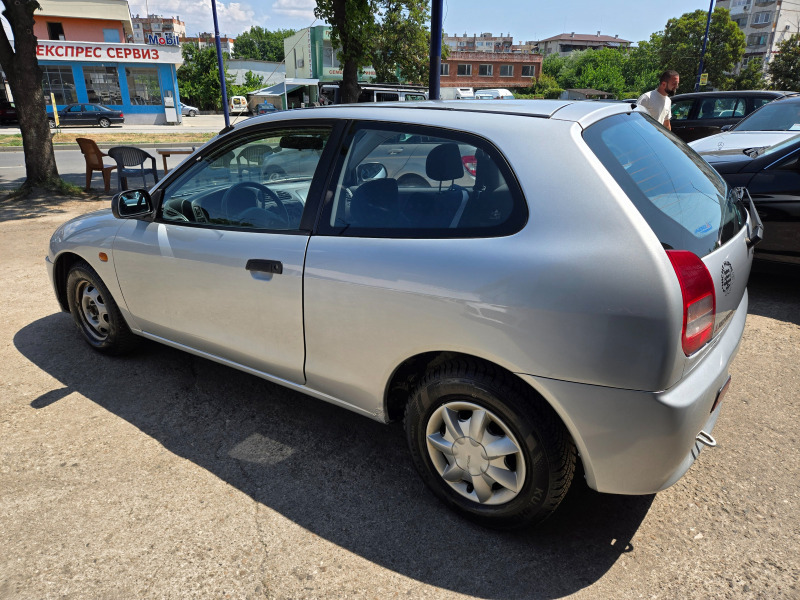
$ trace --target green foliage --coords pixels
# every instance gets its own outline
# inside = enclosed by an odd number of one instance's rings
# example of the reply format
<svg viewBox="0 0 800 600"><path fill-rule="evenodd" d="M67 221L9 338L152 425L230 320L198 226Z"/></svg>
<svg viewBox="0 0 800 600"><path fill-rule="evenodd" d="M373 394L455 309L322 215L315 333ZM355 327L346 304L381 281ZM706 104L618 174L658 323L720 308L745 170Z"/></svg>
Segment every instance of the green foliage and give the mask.
<svg viewBox="0 0 800 600"><path fill-rule="evenodd" d="M233 58L280 62L284 60L284 39L297 33L292 29L280 29L272 31L254 25L247 31L240 34L235 41Z"/></svg>
<svg viewBox="0 0 800 600"><path fill-rule="evenodd" d="M729 86L721 89L736 90L752 90L767 89L767 82L764 76L763 69L763 61L756 59L752 59L745 68L741 69L740 73L730 78Z"/></svg>
<svg viewBox="0 0 800 600"><path fill-rule="evenodd" d="M245 96L247 93L264 87L264 76L257 76L251 71L247 71L245 74L245 80L243 84L226 86L228 90L229 96L237 96L235 95Z"/></svg>
<svg viewBox="0 0 800 600"><path fill-rule="evenodd" d="M631 48L626 51L626 58L622 71L626 84L627 92L624 97L638 97L645 92L656 88L659 83L659 76L665 69L661 66L659 56L660 50L663 43L663 32L652 33L648 41L640 41L637 47Z"/></svg>
<svg viewBox="0 0 800 600"><path fill-rule="evenodd" d="M551 76L557 79L568 58L567 57L563 57L558 54L554 53L546 56L543 61L542 68L542 74Z"/></svg>
<svg viewBox="0 0 800 600"><path fill-rule="evenodd" d="M543 73L533 84L529 89L533 97L541 97L551 99L555 99L559 97L564 90L559 85L555 77L554 76Z"/></svg>
<svg viewBox="0 0 800 600"><path fill-rule="evenodd" d="M676 70L682 76L678 93L693 91L698 70L705 32L708 11L698 10L668 20L659 53L661 66ZM733 85L728 74L745 53L745 36L737 24L730 19L730 10L718 7L713 11L704 61L704 72L708 73L710 85L721 88Z"/></svg>
<svg viewBox="0 0 800 600"><path fill-rule="evenodd" d="M381 82L395 82L399 81L427 85L429 78L429 33L426 24L430 18L427 1L413 0L383 0L377 28L378 32L372 47L372 65L375 69L377 80Z"/></svg>
<svg viewBox="0 0 800 600"><path fill-rule="evenodd" d="M772 82L772 88L779 90L800 90L800 34L795 34L780 43L772 61L769 66L769 72Z"/></svg>
<svg viewBox="0 0 800 600"><path fill-rule="evenodd" d="M195 44L188 43L181 46L184 63L177 71L177 76L181 97L189 104L196 106L202 110L222 110L221 90L216 50L212 45L201 49ZM229 91L233 86L234 78L227 73L227 67L225 67L226 87Z"/></svg>

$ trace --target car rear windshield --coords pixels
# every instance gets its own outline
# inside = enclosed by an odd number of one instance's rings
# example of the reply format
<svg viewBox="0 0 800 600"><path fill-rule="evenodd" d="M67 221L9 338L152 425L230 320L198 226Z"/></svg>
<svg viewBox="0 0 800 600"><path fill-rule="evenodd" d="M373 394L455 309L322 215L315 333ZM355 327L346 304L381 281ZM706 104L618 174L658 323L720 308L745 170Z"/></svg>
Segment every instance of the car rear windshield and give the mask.
<svg viewBox="0 0 800 600"><path fill-rule="evenodd" d="M800 102L794 99L788 100L776 100L765 105L737 124L731 130L740 131L800 131Z"/></svg>
<svg viewBox="0 0 800 600"><path fill-rule="evenodd" d="M729 194L724 180L697 154L666 130L637 112L606 118L584 131L584 139L625 192L653 230L666 249L690 250L702 258L732 237L744 225L744 214Z"/></svg>

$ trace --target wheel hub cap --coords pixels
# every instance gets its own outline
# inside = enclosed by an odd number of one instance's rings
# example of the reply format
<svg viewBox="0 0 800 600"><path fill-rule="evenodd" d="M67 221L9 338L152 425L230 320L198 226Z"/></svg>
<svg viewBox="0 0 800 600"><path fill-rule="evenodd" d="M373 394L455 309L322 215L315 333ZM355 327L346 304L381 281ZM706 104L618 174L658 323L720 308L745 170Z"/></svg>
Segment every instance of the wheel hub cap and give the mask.
<svg viewBox="0 0 800 600"><path fill-rule="evenodd" d="M455 441L453 448L453 453L456 465L463 470L467 472L472 476L476 476L486 472L488 468L489 464L485 449L483 445L468 437L463 437Z"/></svg>

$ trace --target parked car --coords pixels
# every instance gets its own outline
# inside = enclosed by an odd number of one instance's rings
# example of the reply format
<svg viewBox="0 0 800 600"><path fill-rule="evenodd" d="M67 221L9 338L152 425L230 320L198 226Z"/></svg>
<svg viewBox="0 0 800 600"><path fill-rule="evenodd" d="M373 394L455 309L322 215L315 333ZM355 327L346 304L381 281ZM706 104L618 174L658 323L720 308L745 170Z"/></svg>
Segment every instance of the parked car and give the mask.
<svg viewBox="0 0 800 600"><path fill-rule="evenodd" d="M672 98L671 130L687 143L692 141L722 132L725 127L733 126L754 111L773 100L795 94L795 92L759 90L749 90L745 91L720 91L679 94Z"/></svg>
<svg viewBox="0 0 800 600"><path fill-rule="evenodd" d="M474 99L480 100L493 99L514 99L514 95L507 89L496 88L494 89L485 89L475 90L474 95Z"/></svg>
<svg viewBox="0 0 800 600"><path fill-rule="evenodd" d="M790 96L770 102L754 112L727 131L691 142L690 146L699 153L705 153L732 150L757 149L769 147L800 133L800 96Z"/></svg>
<svg viewBox="0 0 800 600"><path fill-rule="evenodd" d="M18 118L16 109L14 103L5 101L6 102L0 102L0 125L6 125L14 123L18 123Z"/></svg>
<svg viewBox="0 0 800 600"><path fill-rule="evenodd" d="M86 103L69 104L59 111L58 110L59 126L66 126L70 125L79 126L99 126L103 128L107 128L112 124L120 124L124 123L124 115L122 111L112 109L103 105ZM52 129L56 127L56 123L52 114L48 114L49 127Z"/></svg>
<svg viewBox="0 0 800 600"><path fill-rule="evenodd" d="M199 108L191 106L185 104L181 104L181 113L183 116L196 117L199 112Z"/></svg>
<svg viewBox="0 0 800 600"><path fill-rule="evenodd" d="M278 110L272 103L268 102L264 102L256 105L256 115L260 115L269 114L277 111Z"/></svg>
<svg viewBox="0 0 800 600"><path fill-rule="evenodd" d="M703 158L713 166L731 187L747 187L762 221L769 234L757 248L755 257L766 261L800 264L800 131L794 136L774 146L745 152L740 150L702 154Z"/></svg>
<svg viewBox="0 0 800 600"><path fill-rule="evenodd" d="M705 445L714 446L712 431L730 381L729 368L743 334L748 303L746 286L759 229L753 209L742 205L716 172L676 138L627 105L563 101L508 101L502 104L447 102L331 106L252 118L215 137L151 188L123 192L112 199L111 209L84 215L56 229L45 261L59 302L90 347L107 354L122 354L141 336L234 367L382 422L403 419L413 463L428 486L447 505L482 524L503 528L529 525L547 517L565 497L580 459L588 486L607 493L649 494L670 486L685 473ZM439 141L425 155L425 177L437 183L429 188L402 187L374 157L384 142L406 135ZM261 175L264 147L293 152L299 163L293 177L270 182ZM475 158L473 181L463 186L464 148Z"/></svg>

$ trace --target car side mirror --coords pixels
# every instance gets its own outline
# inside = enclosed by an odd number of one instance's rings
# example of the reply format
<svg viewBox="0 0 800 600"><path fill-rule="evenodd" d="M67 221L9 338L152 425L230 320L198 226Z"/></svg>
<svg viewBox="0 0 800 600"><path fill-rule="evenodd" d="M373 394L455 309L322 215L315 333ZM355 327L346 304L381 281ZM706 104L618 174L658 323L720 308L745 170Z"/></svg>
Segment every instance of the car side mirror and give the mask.
<svg viewBox="0 0 800 600"><path fill-rule="evenodd" d="M138 218L153 213L153 201L148 191L143 189L136 189L134 190L126 190L115 195L112 199L111 204L112 212L115 218L121 219Z"/></svg>
<svg viewBox="0 0 800 600"><path fill-rule="evenodd" d="M356 167L356 176L359 183L376 179L382 179L387 177L387 171L385 166L380 163L362 163Z"/></svg>
<svg viewBox="0 0 800 600"><path fill-rule="evenodd" d="M732 125L728 124L730 125L725 125L721 127L721 131L724 132L725 132L731 129L732 127Z"/></svg>

